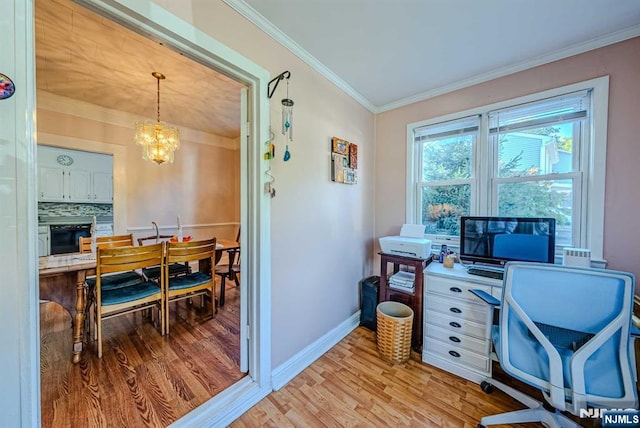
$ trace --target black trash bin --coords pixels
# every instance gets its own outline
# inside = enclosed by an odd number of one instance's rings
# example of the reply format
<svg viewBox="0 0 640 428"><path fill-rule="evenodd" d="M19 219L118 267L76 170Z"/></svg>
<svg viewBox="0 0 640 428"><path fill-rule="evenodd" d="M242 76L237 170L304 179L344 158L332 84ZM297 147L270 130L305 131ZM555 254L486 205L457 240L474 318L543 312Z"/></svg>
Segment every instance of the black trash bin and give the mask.
<svg viewBox="0 0 640 428"><path fill-rule="evenodd" d="M378 304L380 276L371 276L361 281L360 296L361 313L360 318L360 325L375 331L377 330L377 318L376 309Z"/></svg>

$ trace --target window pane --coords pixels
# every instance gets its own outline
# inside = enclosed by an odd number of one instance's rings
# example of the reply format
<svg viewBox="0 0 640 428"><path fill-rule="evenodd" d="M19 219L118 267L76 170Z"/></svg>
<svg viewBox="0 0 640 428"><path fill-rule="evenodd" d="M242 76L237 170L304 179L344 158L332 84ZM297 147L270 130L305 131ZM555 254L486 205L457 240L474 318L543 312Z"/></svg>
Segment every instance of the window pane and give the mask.
<svg viewBox="0 0 640 428"><path fill-rule="evenodd" d="M493 138L498 138L498 177L505 177L541 175L543 174L572 172L573 166L573 150L575 122L558 125L530 129L523 132L512 132L500 134Z"/></svg>
<svg viewBox="0 0 640 428"><path fill-rule="evenodd" d="M572 215L573 185L572 180L551 180L547 181L534 181L511 183L502 183L498 185L498 215L514 217L551 217L556 219L556 246L572 246Z"/></svg>
<svg viewBox="0 0 640 428"><path fill-rule="evenodd" d="M467 179L471 177L471 167L472 145L475 135L461 135L425 142L423 146L422 182L462 179Z"/></svg>
<svg viewBox="0 0 640 428"><path fill-rule="evenodd" d="M430 234L449 235L459 235L460 216L465 215L469 215L470 211L471 189L471 184L463 184L459 185L435 186L422 187L422 224L426 225L426 233Z"/></svg>

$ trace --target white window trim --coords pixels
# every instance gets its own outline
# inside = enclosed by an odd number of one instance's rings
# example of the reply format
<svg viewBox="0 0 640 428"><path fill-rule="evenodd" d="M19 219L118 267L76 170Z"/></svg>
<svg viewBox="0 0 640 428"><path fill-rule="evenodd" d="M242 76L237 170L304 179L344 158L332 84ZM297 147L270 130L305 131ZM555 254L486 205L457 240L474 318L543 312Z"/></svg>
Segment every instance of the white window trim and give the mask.
<svg viewBox="0 0 640 428"><path fill-rule="evenodd" d="M417 204L418 198L414 179L418 167L417 162L420 157L414 145L414 129L473 115L482 115L482 120L486 121L486 113L518 104L528 103L572 92L591 89L591 127L588 131L586 148L589 156L587 185L583 192L588 192L589 196L585 212L583 212L581 221L586 230L585 235L580 234L583 241L580 246L590 249L593 267L605 267L606 263L603 256L606 160L609 91L609 75L496 103L413 123L407 124L406 193L406 223L420 223ZM436 244L459 245L458 239L429 236ZM488 162L488 154L476 155L476 162ZM487 136L482 131L479 136L479 146ZM487 177L474 176L476 180L483 179L487 182ZM471 195L473 199L482 198L482 195ZM472 200L473 206L478 206L476 201ZM479 171L474 163L475 172ZM477 213L482 216L487 213ZM582 156L587 154L584 150Z"/></svg>

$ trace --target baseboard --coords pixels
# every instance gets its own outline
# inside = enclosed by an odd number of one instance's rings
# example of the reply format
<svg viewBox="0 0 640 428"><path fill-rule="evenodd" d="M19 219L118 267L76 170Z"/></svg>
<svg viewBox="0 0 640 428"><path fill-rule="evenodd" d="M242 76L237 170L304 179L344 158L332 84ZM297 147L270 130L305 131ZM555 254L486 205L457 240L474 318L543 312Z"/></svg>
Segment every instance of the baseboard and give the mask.
<svg viewBox="0 0 640 428"><path fill-rule="evenodd" d="M359 325L360 315L360 311L358 311L351 316L336 327L292 357L287 361L272 371L272 386L275 391L280 389L317 359L338 343Z"/></svg>
<svg viewBox="0 0 640 428"><path fill-rule="evenodd" d="M226 427L269 394L271 390L268 386L264 387L260 387L247 376L243 379L225 390L207 402L193 410L183 417L171 424L169 428L219 428Z"/></svg>

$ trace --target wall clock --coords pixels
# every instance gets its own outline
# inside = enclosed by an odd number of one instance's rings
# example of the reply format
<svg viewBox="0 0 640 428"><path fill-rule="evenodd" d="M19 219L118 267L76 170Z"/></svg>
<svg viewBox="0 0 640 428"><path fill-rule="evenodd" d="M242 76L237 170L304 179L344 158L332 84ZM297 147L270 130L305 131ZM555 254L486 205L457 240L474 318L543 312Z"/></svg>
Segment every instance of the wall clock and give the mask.
<svg viewBox="0 0 640 428"><path fill-rule="evenodd" d="M68 155L67 155L62 154L57 157L57 162L62 165L64 166L68 166L72 164L73 164L74 161L72 157Z"/></svg>

